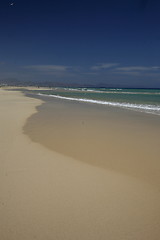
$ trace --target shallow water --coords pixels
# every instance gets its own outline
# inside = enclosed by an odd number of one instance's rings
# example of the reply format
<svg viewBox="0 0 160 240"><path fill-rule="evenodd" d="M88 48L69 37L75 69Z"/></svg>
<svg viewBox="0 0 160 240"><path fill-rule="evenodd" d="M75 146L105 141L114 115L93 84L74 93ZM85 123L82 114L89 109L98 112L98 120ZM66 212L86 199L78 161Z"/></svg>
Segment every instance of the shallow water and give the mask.
<svg viewBox="0 0 160 240"><path fill-rule="evenodd" d="M69 101L75 101L86 102L96 104L107 105L115 107L128 109L131 110L143 112L156 115L160 115L160 90L158 89L118 89L98 88L53 88L55 89L44 91L45 90L35 91L39 94L47 95L51 97L54 97L68 100Z"/></svg>

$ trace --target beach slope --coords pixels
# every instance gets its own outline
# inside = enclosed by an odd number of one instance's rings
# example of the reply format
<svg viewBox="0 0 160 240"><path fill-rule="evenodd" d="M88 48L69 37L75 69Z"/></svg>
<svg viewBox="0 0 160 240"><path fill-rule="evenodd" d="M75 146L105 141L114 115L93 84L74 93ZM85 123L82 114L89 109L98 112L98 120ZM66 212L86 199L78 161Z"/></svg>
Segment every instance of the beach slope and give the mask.
<svg viewBox="0 0 160 240"><path fill-rule="evenodd" d="M95 240L99 239L104 240L160 240L160 199L159 184L156 176L156 184L154 185L154 181L146 181L132 174L125 174L125 172L117 171L112 168L103 167L74 159L74 156L65 155L63 150L59 153L54 151L50 148L39 143L42 141L33 142L27 135L22 132L27 120L31 115L36 113L36 106L41 105L42 100L24 96L22 93L15 91L8 91L0 90L0 239L5 240L50 240L54 239L59 240ZM138 162L133 170L138 169ZM109 155L110 161L114 161ZM159 164L157 160L157 168L159 168ZM125 160L123 163L125 169Z"/></svg>

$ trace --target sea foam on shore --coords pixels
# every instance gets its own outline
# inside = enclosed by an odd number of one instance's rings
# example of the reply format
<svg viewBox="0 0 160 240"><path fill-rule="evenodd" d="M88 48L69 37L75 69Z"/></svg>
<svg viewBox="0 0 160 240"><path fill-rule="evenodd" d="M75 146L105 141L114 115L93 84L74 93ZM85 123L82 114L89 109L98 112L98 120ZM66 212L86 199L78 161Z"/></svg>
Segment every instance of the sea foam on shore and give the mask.
<svg viewBox="0 0 160 240"><path fill-rule="evenodd" d="M122 108L156 115L160 115L160 90L158 89L119 89L99 88L55 88L51 89L46 91L40 90L41 89L34 91L40 95L44 95L48 96L67 100L72 101L84 102L88 103L111 106L112 107Z"/></svg>

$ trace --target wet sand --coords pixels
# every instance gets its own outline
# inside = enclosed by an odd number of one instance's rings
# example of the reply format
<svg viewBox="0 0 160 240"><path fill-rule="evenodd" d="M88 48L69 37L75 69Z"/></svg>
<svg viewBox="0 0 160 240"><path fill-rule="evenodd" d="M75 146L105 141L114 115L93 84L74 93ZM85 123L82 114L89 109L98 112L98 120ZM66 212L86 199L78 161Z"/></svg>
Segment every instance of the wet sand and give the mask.
<svg viewBox="0 0 160 240"><path fill-rule="evenodd" d="M160 153L158 141L160 136L159 127L159 119L152 116L147 118L142 114L124 112L119 110L96 108L92 105L68 103L64 101L50 100L45 98L37 99L32 94L28 97L18 92L8 92L0 90L0 119L1 129L0 140L1 144L0 153L0 191L1 195L0 204L0 237L4 240L31 240L35 239L42 240L60 239L69 240L81 239L88 240L106 239L113 240L159 240L160 236L160 179L159 174L160 166L159 159Z"/></svg>
<svg viewBox="0 0 160 240"><path fill-rule="evenodd" d="M56 152L68 156L85 163L102 168L111 170L134 177L138 177L142 180L160 187L160 181L159 174L160 168L158 167L159 163L160 150L159 146L160 136L160 117L152 115L111 107L101 106L94 104L72 102L65 100L57 99L49 97L41 97L39 98L45 102L43 104L37 107L37 112L29 118L23 129L25 134L29 135L31 139Z"/></svg>

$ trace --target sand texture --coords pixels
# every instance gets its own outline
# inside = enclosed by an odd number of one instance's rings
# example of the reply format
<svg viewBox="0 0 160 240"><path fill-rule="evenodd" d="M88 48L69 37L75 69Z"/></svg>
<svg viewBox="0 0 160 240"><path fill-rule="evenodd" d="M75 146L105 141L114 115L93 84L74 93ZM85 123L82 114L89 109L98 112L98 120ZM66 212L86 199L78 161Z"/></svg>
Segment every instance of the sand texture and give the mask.
<svg viewBox="0 0 160 240"><path fill-rule="evenodd" d="M124 123L123 118L119 113L119 120L121 127L112 121L112 115L108 115L108 122L105 115L99 115L98 119L93 108L88 116L85 107L80 108L76 105L77 112L73 111L74 107L58 101L45 103L40 99L24 96L21 92L0 90L0 240L54 240L128 240L160 240L160 169L158 141L159 132L157 119L145 121L142 128L141 120L133 121L131 127L129 118ZM48 116L52 104L52 116ZM155 147L151 151L149 147L155 143ZM116 131L111 131L117 127Z"/></svg>

